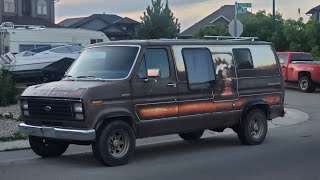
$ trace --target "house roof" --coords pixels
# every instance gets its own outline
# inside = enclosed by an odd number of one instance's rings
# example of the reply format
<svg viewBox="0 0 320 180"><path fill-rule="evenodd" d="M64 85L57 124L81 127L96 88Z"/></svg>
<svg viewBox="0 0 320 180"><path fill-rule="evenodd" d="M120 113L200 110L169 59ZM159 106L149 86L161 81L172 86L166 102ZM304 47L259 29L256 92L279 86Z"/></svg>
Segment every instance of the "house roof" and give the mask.
<svg viewBox="0 0 320 180"><path fill-rule="evenodd" d="M64 27L68 27L80 21L81 20L82 20L86 17L79 17L77 18L72 18L66 19L62 21L59 23L58 22L59 25Z"/></svg>
<svg viewBox="0 0 320 180"><path fill-rule="evenodd" d="M187 36L191 37L195 35L200 29L213 23L213 21L223 18L229 21L233 21L231 20L234 19L235 13L235 5L224 5L219 9L206 17L195 24L181 33L180 32L180 36ZM248 13L240 14L238 15L239 19L247 18L247 17L251 15L251 14L249 11Z"/></svg>
<svg viewBox="0 0 320 180"><path fill-rule="evenodd" d="M138 24L140 23L136 21L126 17L124 18L114 14L94 14L88 17L77 18L73 18L67 19L59 23L59 25L66 27L77 27L88 22L93 19L99 19L103 21L107 24L109 24L105 26L110 26L110 24L115 24L119 23L124 24Z"/></svg>
<svg viewBox="0 0 320 180"><path fill-rule="evenodd" d="M320 11L320 5L318 6L313 8L306 13L307 14L313 14L315 12Z"/></svg>
<svg viewBox="0 0 320 180"><path fill-rule="evenodd" d="M62 27L58 25L46 20L42 18L33 17L29 16L12 16L8 17L4 16L2 20L4 22L11 22L16 25L35 25L44 26L50 28L57 28Z"/></svg>

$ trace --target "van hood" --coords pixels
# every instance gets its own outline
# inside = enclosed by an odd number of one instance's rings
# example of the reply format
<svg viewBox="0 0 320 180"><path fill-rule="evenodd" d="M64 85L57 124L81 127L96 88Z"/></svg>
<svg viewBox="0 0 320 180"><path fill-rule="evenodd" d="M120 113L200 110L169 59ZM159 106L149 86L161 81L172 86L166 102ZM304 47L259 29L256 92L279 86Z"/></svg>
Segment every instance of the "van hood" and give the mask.
<svg viewBox="0 0 320 180"><path fill-rule="evenodd" d="M110 83L108 82L87 81L57 81L59 82L54 82L43 84L28 87L23 93L21 96L24 97L31 97L29 96L36 97L45 97L66 98L81 98L84 94L89 88L97 87L103 85ZM112 83L111 81L110 84Z"/></svg>

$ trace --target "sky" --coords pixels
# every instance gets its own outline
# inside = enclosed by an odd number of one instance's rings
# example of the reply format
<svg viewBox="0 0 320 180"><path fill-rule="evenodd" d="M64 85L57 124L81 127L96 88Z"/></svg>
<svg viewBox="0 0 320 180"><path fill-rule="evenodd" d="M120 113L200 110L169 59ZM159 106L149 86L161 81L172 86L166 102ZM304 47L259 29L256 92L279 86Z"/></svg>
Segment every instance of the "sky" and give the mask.
<svg viewBox="0 0 320 180"><path fill-rule="evenodd" d="M128 17L140 22L140 18L148 5L150 5L151 0L60 0L56 5L56 24L67 18L76 17L84 17L93 14L105 13L108 14L116 14L124 17ZM234 4L235 0L168 0L171 8L174 14L179 20L181 24L181 29L182 31L186 29L210 14L220 8L221 6L229 4ZM305 13L314 7L320 5L319 0L276 0L276 9L283 14L284 18L291 18L296 19L301 16L306 20L310 19ZM259 10L265 10L268 12L272 12L272 0L242 0L238 3L243 2L252 3L253 7L251 11L256 12ZM298 9L301 8L301 13L299 16Z"/></svg>

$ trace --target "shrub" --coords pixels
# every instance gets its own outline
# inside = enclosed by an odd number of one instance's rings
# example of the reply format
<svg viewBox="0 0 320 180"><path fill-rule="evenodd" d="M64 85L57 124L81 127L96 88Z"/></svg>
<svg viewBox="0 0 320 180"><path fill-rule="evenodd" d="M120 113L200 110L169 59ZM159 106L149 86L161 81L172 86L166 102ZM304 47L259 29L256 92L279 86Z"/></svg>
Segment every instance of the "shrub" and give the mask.
<svg viewBox="0 0 320 180"><path fill-rule="evenodd" d="M0 106L6 106L17 103L17 97L16 97L18 92L16 88L15 83L9 71L5 70L6 69L1 69L0 72Z"/></svg>

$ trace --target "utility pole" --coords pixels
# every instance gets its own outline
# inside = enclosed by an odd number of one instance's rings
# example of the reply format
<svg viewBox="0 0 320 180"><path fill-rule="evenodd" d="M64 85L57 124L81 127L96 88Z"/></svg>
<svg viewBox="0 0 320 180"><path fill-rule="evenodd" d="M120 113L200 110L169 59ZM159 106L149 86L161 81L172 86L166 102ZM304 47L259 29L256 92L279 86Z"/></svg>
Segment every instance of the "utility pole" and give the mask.
<svg viewBox="0 0 320 180"><path fill-rule="evenodd" d="M239 3L235 2L235 14L234 27L235 36L237 36L237 20L238 16L237 18L238 11L237 10L238 4Z"/></svg>
<svg viewBox="0 0 320 180"><path fill-rule="evenodd" d="M273 0L273 31L277 30L276 29L276 15L275 4L275 0Z"/></svg>

